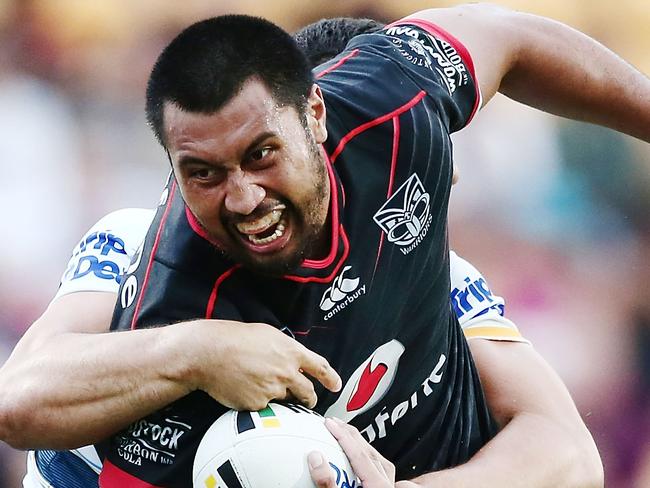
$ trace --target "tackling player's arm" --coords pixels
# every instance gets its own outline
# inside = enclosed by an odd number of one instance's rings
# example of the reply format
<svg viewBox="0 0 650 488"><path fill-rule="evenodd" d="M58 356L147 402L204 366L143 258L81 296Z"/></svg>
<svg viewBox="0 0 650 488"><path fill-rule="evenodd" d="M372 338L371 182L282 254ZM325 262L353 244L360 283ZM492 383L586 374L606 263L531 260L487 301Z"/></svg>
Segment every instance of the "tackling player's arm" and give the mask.
<svg viewBox="0 0 650 488"><path fill-rule="evenodd" d="M468 462L455 468L425 475L414 481L423 486L436 486L534 487L582 487L603 486L603 470L599 454L591 436L581 418L568 391L558 376L548 364L520 334L516 326L503 316L504 302L502 298L493 294L480 272L471 264L450 252L451 297L453 305L470 347L492 415L499 424L500 432ZM478 301L467 288L468 283L480 284L484 300Z"/></svg>
<svg viewBox="0 0 650 488"><path fill-rule="evenodd" d="M316 401L313 385L302 371L332 390L340 389L340 378L325 360L269 325L213 320L196 320L153 329L108 333L116 299L117 285L115 280L93 280L93 273L78 273L79 281L73 281L67 272L63 279L62 289L40 318L34 323L19 342L0 372L0 439L17 448L73 448L99 440L196 389L204 390L220 402L231 407L256 410L265 407L269 400L291 397L312 407ZM128 266L131 248L112 260L125 259ZM90 256L82 253L72 260L91 262ZM81 269L75 261L70 269Z"/></svg>
<svg viewBox="0 0 650 488"><path fill-rule="evenodd" d="M537 487L603 487L603 469L597 449L564 384L544 359L529 344L472 339L470 345L490 409L502 430L465 464L449 469L423 475L402 486L445 487L462 487L469 486L526 488Z"/></svg>
<svg viewBox="0 0 650 488"><path fill-rule="evenodd" d="M518 101L554 114L603 125L650 142L650 79L597 41L561 23L545 18L486 4L475 4L443 9L431 9L418 12L406 18L429 20L456 36L468 48L474 62L478 79L485 103L498 91Z"/></svg>

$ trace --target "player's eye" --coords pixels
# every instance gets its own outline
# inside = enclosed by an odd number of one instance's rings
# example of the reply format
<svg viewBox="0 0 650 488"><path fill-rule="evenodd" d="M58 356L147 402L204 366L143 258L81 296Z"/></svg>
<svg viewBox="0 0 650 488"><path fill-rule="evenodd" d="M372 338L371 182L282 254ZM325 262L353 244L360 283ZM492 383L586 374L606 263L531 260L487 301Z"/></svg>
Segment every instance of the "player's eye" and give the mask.
<svg viewBox="0 0 650 488"><path fill-rule="evenodd" d="M251 152L249 156L252 161L261 161L267 157L271 152L272 149L269 147L264 147Z"/></svg>
<svg viewBox="0 0 650 488"><path fill-rule="evenodd" d="M195 170L192 174L193 177L200 179L206 179L210 178L213 174L213 170L205 168Z"/></svg>
<svg viewBox="0 0 650 488"><path fill-rule="evenodd" d="M190 178L191 178L199 182L210 182L217 181L220 173L217 169L208 167L202 167L194 169L190 173Z"/></svg>

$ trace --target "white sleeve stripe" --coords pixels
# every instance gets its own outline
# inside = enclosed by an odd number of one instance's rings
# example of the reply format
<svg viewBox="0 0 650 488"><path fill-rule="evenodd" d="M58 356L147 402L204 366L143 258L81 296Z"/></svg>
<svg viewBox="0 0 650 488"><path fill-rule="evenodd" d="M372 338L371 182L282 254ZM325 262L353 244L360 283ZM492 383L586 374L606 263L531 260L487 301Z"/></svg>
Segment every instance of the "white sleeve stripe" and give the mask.
<svg viewBox="0 0 650 488"><path fill-rule="evenodd" d="M102 468L102 464L97 464L94 460L89 457L84 455L83 453L76 449L69 451L81 459L94 471L98 474L100 474ZM97 456L96 451L94 456Z"/></svg>
<svg viewBox="0 0 650 488"><path fill-rule="evenodd" d="M494 336L487 334L489 335L475 335L467 337L466 338L468 341L478 339L493 341L508 342L524 343L532 346L532 343L528 340L522 337L502 337Z"/></svg>

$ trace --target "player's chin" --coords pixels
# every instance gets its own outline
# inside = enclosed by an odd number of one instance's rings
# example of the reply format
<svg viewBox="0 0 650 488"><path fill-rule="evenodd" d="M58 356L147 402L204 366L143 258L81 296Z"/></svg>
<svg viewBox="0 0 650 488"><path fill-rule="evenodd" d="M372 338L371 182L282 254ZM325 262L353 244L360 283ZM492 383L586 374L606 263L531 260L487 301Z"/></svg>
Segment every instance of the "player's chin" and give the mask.
<svg viewBox="0 0 650 488"><path fill-rule="evenodd" d="M271 277L281 277L285 275L290 274L298 268L302 262L302 257L289 256L283 259L273 258L275 259L250 260L242 262L243 266L259 274Z"/></svg>
<svg viewBox="0 0 650 488"><path fill-rule="evenodd" d="M232 257L246 268L257 273L273 277L279 277L293 272L301 265L304 258L304 253L300 251L300 246L289 241L286 246L275 250L272 252L256 252L248 247L239 250L238 254Z"/></svg>

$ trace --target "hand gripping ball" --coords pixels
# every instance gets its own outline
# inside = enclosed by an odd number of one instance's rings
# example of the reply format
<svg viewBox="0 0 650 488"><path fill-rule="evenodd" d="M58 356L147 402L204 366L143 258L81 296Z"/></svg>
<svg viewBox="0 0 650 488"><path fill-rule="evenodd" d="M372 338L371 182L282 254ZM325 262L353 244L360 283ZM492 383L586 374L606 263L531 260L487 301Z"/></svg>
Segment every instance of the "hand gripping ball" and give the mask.
<svg viewBox="0 0 650 488"><path fill-rule="evenodd" d="M361 484L353 472L347 458L338 443L325 426L323 417L304 407L291 404L270 403L267 408L256 412L230 410L217 419L207 431L198 447L193 466L193 488L315 488L310 476L307 461L307 454L315 449L322 452L330 464L338 488L361 488Z"/></svg>

